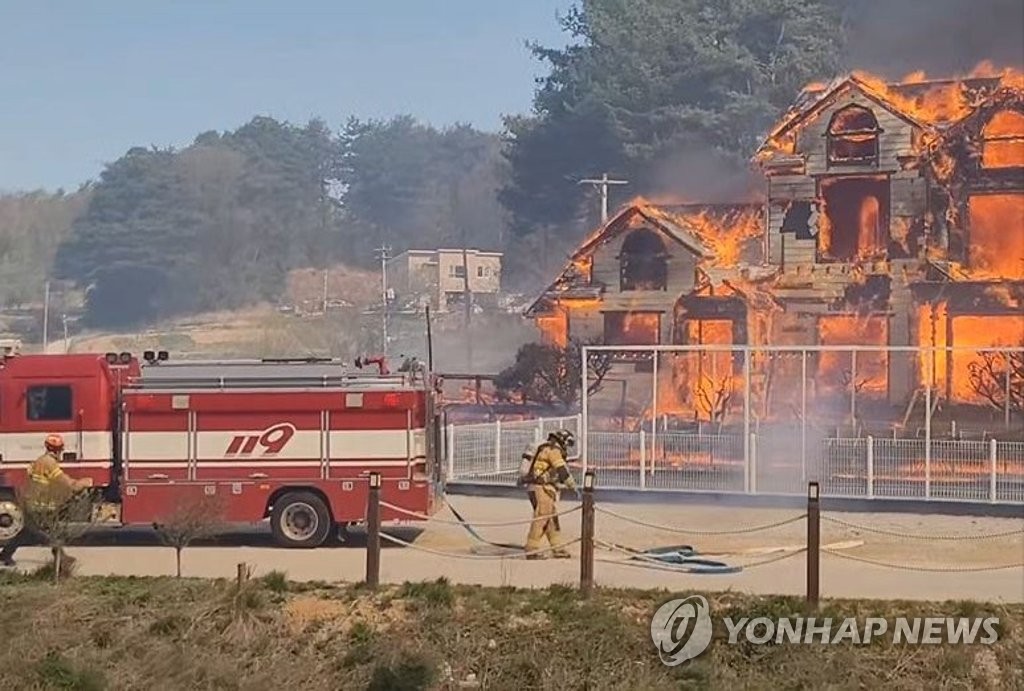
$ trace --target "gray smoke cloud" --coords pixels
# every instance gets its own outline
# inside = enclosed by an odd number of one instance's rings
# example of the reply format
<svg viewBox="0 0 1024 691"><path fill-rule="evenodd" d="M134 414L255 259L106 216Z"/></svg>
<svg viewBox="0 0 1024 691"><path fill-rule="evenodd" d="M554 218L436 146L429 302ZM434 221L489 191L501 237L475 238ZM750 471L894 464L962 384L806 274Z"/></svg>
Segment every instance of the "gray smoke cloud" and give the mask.
<svg viewBox="0 0 1024 691"><path fill-rule="evenodd" d="M968 72L981 61L990 60L998 66L1021 66L1024 62L1024 0L847 0L845 18L848 29L847 61L850 67L866 69L895 79L917 70L923 70L931 77L951 76Z"/></svg>
<svg viewBox="0 0 1024 691"><path fill-rule="evenodd" d="M752 201L761 198L764 185L763 178L745 161L727 155L710 147L697 145L691 145L674 151L659 158L650 177L651 183L643 193L655 201L665 198L686 201L714 203Z"/></svg>

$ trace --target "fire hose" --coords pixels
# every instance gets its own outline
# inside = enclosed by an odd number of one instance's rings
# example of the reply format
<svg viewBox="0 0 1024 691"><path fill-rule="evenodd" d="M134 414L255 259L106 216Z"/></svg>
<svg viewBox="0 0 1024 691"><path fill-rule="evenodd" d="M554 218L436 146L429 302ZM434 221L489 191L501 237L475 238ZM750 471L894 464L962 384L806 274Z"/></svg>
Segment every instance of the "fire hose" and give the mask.
<svg viewBox="0 0 1024 691"><path fill-rule="evenodd" d="M462 516L451 503L447 495L445 498L447 507L455 517L459 524L475 539L483 543L491 546L521 551L525 551L524 546L514 544L493 542L482 537Z"/></svg>
<svg viewBox="0 0 1024 691"><path fill-rule="evenodd" d="M640 550L613 543L600 543L604 546L631 555L631 560L657 565L662 568L688 573L699 574L729 574L741 572L743 567L730 565L723 562L700 557L698 552L691 545L676 545Z"/></svg>
<svg viewBox="0 0 1024 691"><path fill-rule="evenodd" d="M616 550L630 554L632 560L650 564L655 563L660 566L685 573L704 574L727 574L740 572L742 567L729 565L723 562L699 557L697 552L691 545L678 545L640 550L612 543L603 543ZM525 551L522 545L490 541L483 537L457 510L446 495L446 504L458 522L475 540L491 546L519 551Z"/></svg>

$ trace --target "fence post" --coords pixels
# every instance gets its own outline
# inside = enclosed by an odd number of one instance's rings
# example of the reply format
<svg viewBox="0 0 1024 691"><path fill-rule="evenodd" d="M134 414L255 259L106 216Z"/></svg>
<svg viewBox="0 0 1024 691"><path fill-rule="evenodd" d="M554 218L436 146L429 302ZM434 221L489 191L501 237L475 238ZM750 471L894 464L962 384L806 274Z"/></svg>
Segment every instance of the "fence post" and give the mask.
<svg viewBox="0 0 1024 691"><path fill-rule="evenodd" d="M379 586L380 574L380 499L381 475L377 472L370 472L369 477L369 486L367 510L367 538L366 571L365 583L369 588L374 589Z"/></svg>
<svg viewBox="0 0 1024 691"><path fill-rule="evenodd" d="M990 501L994 504L997 500L997 442L994 438L990 440Z"/></svg>
<svg viewBox="0 0 1024 691"><path fill-rule="evenodd" d="M801 457L802 479L805 482L807 478L807 372L807 351L803 349L801 359Z"/></svg>
<svg viewBox="0 0 1024 691"><path fill-rule="evenodd" d="M757 433L751 432L749 436L749 453L750 457L749 472L750 476L749 480L748 493L757 494Z"/></svg>
<svg viewBox="0 0 1024 691"><path fill-rule="evenodd" d="M594 584L594 527L595 517L593 492L594 488L594 471L589 471L584 474L583 480L581 522L581 554L580 577L580 590L585 597L591 594Z"/></svg>
<svg viewBox="0 0 1024 691"><path fill-rule="evenodd" d="M237 563L236 570L237 587L241 588L249 578L249 570L248 566L245 562Z"/></svg>
<svg viewBox="0 0 1024 691"><path fill-rule="evenodd" d="M583 472L585 473L588 468L589 443L588 436L589 419L588 412L589 399L588 390L588 369L589 361L588 357L589 353L587 346L584 345L581 349L581 392L580 390L581 402L580 427L578 433L580 454Z"/></svg>
<svg viewBox="0 0 1024 691"><path fill-rule="evenodd" d="M447 438L446 451L448 471L448 478L455 478L455 427L453 423L449 423L447 427Z"/></svg>
<svg viewBox="0 0 1024 691"><path fill-rule="evenodd" d="M819 598L820 572L820 518L819 485L816 481L808 484L807 523L806 585L806 604L813 610L817 610Z"/></svg>
<svg viewBox="0 0 1024 691"><path fill-rule="evenodd" d="M495 421L495 442L494 451L495 473L501 473L502 436L501 438L501 423L500 419Z"/></svg>
<svg viewBox="0 0 1024 691"><path fill-rule="evenodd" d="M873 436L867 436L867 456L866 460L867 464L867 495L869 499L874 497L874 443Z"/></svg>
<svg viewBox="0 0 1024 691"><path fill-rule="evenodd" d="M639 439L640 457L640 489L646 489L646 475L647 471L646 462L646 433L645 431L641 426Z"/></svg>
<svg viewBox="0 0 1024 691"><path fill-rule="evenodd" d="M652 384L651 430L650 444L651 456L651 471L653 476L657 458L659 454L657 446L658 435L657 428L658 417L657 412L658 398L659 354L656 349L653 353ZM641 430L643 424L641 419Z"/></svg>
<svg viewBox="0 0 1024 691"><path fill-rule="evenodd" d="M931 384L926 386L925 397L925 402L926 406L925 415L925 498L929 499L931 495L931 429L932 401Z"/></svg>
<svg viewBox="0 0 1024 691"><path fill-rule="evenodd" d="M751 429L750 425L751 419L751 407L750 403L751 389L751 355L750 346L743 346L744 372L743 417L743 425L744 435L743 439L744 447L744 463L746 467L745 491L749 493L749 469L751 460L750 437Z"/></svg>

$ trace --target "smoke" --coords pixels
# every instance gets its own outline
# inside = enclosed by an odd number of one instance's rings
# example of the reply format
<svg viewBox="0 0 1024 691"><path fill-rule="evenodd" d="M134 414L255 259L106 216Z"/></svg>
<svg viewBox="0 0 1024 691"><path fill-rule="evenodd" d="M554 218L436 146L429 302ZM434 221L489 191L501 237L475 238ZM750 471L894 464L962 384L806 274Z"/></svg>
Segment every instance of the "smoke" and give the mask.
<svg viewBox="0 0 1024 691"><path fill-rule="evenodd" d="M432 344L435 372L496 374L513 363L518 349L521 345L538 340L539 335L532 323L524 319L517 313L506 313L496 310L474 313L468 331L465 326L464 313L457 307L451 312L432 315ZM427 357L425 321L413 321L400 330L397 324L391 348L392 353L415 356L426 363Z"/></svg>
<svg viewBox="0 0 1024 691"><path fill-rule="evenodd" d="M928 76L941 77L967 73L982 60L990 60L997 66L1021 66L1024 62L1024 3L1020 0L848 0L846 16L848 42L847 59L850 66L875 72L892 79L898 79L913 71L924 70Z"/></svg>
<svg viewBox="0 0 1024 691"><path fill-rule="evenodd" d="M645 193L653 202L697 202L714 203L756 201L763 198L764 179L744 161L707 146L689 145L660 157L650 173L648 188Z"/></svg>

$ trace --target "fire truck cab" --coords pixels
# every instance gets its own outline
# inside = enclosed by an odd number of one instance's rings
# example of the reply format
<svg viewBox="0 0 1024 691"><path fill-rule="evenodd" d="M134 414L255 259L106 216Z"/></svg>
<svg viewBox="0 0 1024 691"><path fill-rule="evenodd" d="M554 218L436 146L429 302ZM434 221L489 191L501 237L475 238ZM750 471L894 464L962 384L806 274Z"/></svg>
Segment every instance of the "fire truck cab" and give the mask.
<svg viewBox="0 0 1024 691"><path fill-rule="evenodd" d="M224 523L258 523L268 518L276 543L290 547L313 547L323 544L337 528L364 521L370 473L381 474L381 500L412 513L382 507L382 520L415 520L415 514L431 515L443 490L442 464L437 462L443 435L430 374L414 371L388 375L382 360L378 374L355 371L332 359L169 362L165 353L145 353L142 361L128 353L48 355L20 355L10 348L0 361L0 544L14 538L24 521L16 498L32 461L42 453L45 434L57 432L66 440L61 466L69 476L92 479L93 523L115 526L161 524L190 502L215 498Z"/></svg>

